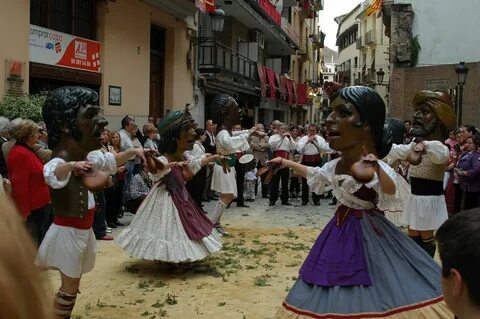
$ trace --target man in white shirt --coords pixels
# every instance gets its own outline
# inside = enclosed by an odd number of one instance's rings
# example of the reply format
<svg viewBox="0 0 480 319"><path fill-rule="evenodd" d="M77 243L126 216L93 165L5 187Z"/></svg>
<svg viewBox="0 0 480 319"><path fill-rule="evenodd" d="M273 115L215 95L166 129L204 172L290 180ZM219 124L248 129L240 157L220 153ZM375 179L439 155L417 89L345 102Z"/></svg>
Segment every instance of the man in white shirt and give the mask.
<svg viewBox="0 0 480 319"><path fill-rule="evenodd" d="M136 148L134 144L134 139L133 134L137 128L134 118L130 115L126 115L121 121L122 129L119 130L120 140L120 147L122 151L126 151L130 149ZM133 177L137 172L135 172L135 167L136 161L138 164L138 159L136 160L135 154L131 159L124 163L127 171L125 178L124 187L124 194L125 194L131 181Z"/></svg>
<svg viewBox="0 0 480 319"><path fill-rule="evenodd" d="M288 127L283 122L279 126L278 131L270 137L268 141L273 158L280 157L286 159L290 159L292 152L296 149L296 144L288 131ZM278 197L280 182L282 182L282 190L281 199L282 205L292 205L288 200L288 194L289 168L283 168L278 170L272 179L271 184L270 201L269 206L274 206Z"/></svg>
<svg viewBox="0 0 480 319"><path fill-rule="evenodd" d="M205 125L206 129L205 133L206 137L203 145L205 149L205 153L216 154L216 136L215 138L216 123L215 125L212 119L207 120ZM212 199L219 199L214 194L214 193L211 189L211 185L213 170L213 165L206 165L206 175L204 192L202 200L208 202Z"/></svg>
<svg viewBox="0 0 480 319"><path fill-rule="evenodd" d="M249 206L245 205L244 200L244 183L245 175L246 171L245 171L243 166L238 160L242 156L244 155L246 151L250 148L248 141L245 141L240 147L236 149L237 160L235 164L236 176L237 192L238 194L236 199L237 207L244 207L248 208ZM232 132L232 136L235 136L242 131L241 125L233 125Z"/></svg>
<svg viewBox="0 0 480 319"><path fill-rule="evenodd" d="M299 141L297 145L297 150L301 155L301 163L304 165L313 167L317 166L321 166L321 153L324 152L331 151L328 144L318 133L318 127L314 124L309 124L307 130L307 135L303 136ZM307 205L309 198L309 187L305 178L302 178L302 204L303 206ZM320 206L320 196L312 192L312 199L315 206Z"/></svg>

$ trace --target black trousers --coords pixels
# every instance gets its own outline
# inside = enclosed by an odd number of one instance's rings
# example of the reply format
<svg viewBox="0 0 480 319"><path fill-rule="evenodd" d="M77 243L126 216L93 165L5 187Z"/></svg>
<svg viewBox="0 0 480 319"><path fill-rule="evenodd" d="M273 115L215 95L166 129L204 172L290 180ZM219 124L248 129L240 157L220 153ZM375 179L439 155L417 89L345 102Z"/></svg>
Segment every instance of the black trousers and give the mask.
<svg viewBox="0 0 480 319"><path fill-rule="evenodd" d="M107 223L114 223L118 221L118 217L120 213L123 200L122 198L123 194L123 180L115 182L115 185L111 187L104 190L105 197L106 203L106 219Z"/></svg>
<svg viewBox="0 0 480 319"><path fill-rule="evenodd" d="M204 194L206 173L206 167L202 167L200 171L195 174L193 178L188 182L186 183L186 187L195 202L198 206L199 207L201 207L202 203L202 199Z"/></svg>
<svg viewBox="0 0 480 319"><path fill-rule="evenodd" d="M106 206L105 195L103 191L102 191L95 194L96 210L94 217L94 219L93 230L97 239L104 237L106 234L107 225L106 224Z"/></svg>
<svg viewBox="0 0 480 319"><path fill-rule="evenodd" d="M309 193L310 193L306 178L302 178L302 202L308 202L309 198ZM302 163L303 165L312 167L321 166L321 162L315 162L303 161ZM318 195L314 193L312 193L312 199L314 203L319 203L320 201L320 195Z"/></svg>
<svg viewBox="0 0 480 319"><path fill-rule="evenodd" d="M276 174L273 176L271 183L271 188L270 201L271 203L275 203L278 198L279 192L280 181L281 179L282 186L281 195L281 199L282 203L284 203L288 202L288 198L289 194L288 192L289 172L289 168L283 168L279 170L278 170Z"/></svg>
<svg viewBox="0 0 480 319"><path fill-rule="evenodd" d="M49 226L50 216L50 211L47 206L45 206L40 208L32 210L30 214L27 218L25 223L26 227L30 234L34 242L38 247L41 243L47 231Z"/></svg>
<svg viewBox="0 0 480 319"><path fill-rule="evenodd" d="M294 176L290 178L290 192L294 192L299 193L300 191L300 185L299 178L298 176Z"/></svg>
<svg viewBox="0 0 480 319"><path fill-rule="evenodd" d="M269 192L269 184L265 184L264 181L267 174L263 174L261 177L261 187L262 197L267 197ZM259 161L257 165L257 170L259 170L263 167L265 167ZM255 183L255 196L257 196L258 190L258 183Z"/></svg>
<svg viewBox="0 0 480 319"><path fill-rule="evenodd" d="M244 194L243 196L244 190L244 184L245 172L243 168L243 165L238 162L238 159L235 164L236 176L237 193L237 197L236 202L237 200L237 206L240 205L244 205Z"/></svg>

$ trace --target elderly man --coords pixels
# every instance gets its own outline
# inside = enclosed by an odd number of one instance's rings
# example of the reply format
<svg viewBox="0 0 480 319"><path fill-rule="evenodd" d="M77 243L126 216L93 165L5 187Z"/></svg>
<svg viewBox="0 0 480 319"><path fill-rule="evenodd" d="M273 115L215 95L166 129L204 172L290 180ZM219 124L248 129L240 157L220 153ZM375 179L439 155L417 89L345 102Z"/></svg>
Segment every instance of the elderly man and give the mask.
<svg viewBox="0 0 480 319"><path fill-rule="evenodd" d="M281 123L278 127L277 132L271 136L268 141L271 151L273 155L272 158L281 157L285 159L290 159L294 150L295 152L296 144L289 132L286 124ZM280 181L281 179L282 186L281 201L282 205L286 205L290 206L291 204L288 200L289 193L288 189L289 173L289 168L280 168L273 177L271 184L271 190L269 206L274 206L278 198Z"/></svg>
<svg viewBox="0 0 480 319"><path fill-rule="evenodd" d="M297 150L301 155L301 163L304 165L313 167L317 166L321 166L321 158L322 152L332 151L331 150L328 144L322 136L318 135L318 127L314 124L309 124L307 128L307 134L301 138L297 144ZM302 205L305 206L307 205L309 198L309 187L306 178L302 178ZM312 192L312 199L315 206L320 206L320 196Z"/></svg>
<svg viewBox="0 0 480 319"><path fill-rule="evenodd" d="M395 160L407 160L410 164L411 193L405 203L403 224L408 225L408 235L428 253L433 257L436 249L433 233L448 217L443 187L443 180L449 157L449 150L441 141L445 140L448 135L448 130L455 125L456 116L450 98L446 93L434 91L425 90L417 93L413 98L414 110L412 127L411 132L415 138L410 144L404 145L394 144L388 158Z"/></svg>
<svg viewBox="0 0 480 319"><path fill-rule="evenodd" d="M206 137L203 145L205 149L205 153L216 154L216 138L215 136L216 126L213 121L210 119L206 121ZM211 185L213 170L213 165L208 165L206 168L206 175L204 191L203 198L202 200L208 202L211 200L218 199L214 193L211 189Z"/></svg>

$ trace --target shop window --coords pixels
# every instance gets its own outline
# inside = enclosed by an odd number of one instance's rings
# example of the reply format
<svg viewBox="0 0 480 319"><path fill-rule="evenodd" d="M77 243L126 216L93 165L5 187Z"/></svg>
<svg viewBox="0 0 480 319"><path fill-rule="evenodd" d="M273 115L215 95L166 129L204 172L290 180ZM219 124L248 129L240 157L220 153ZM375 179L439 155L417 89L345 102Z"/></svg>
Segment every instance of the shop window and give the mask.
<svg viewBox="0 0 480 319"><path fill-rule="evenodd" d="M58 31L96 40L96 10L97 0L30 0L30 23L36 25Z"/></svg>

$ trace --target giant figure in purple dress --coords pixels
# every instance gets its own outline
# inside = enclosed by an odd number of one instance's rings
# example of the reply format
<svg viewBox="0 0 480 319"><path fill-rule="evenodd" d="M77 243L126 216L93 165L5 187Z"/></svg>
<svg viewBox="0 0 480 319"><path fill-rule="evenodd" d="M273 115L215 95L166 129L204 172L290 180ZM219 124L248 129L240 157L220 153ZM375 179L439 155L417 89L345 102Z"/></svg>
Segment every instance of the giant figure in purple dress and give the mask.
<svg viewBox="0 0 480 319"><path fill-rule="evenodd" d="M397 187L397 173L380 159L387 155L391 147L391 131L385 123L385 104L377 93L370 88L354 86L341 89L331 103L332 113L327 117L328 139L331 148L341 152L341 157L329 162L322 167L307 167L291 161L279 158L273 159L270 164L291 168L298 174L307 178L308 185L317 193L321 193L325 185L330 185L338 202L336 213L317 239L299 272L299 278L290 291L276 317L281 318L453 318L443 300L440 284L440 268L432 258L394 225L387 220L377 206L387 207L398 200Z"/></svg>

